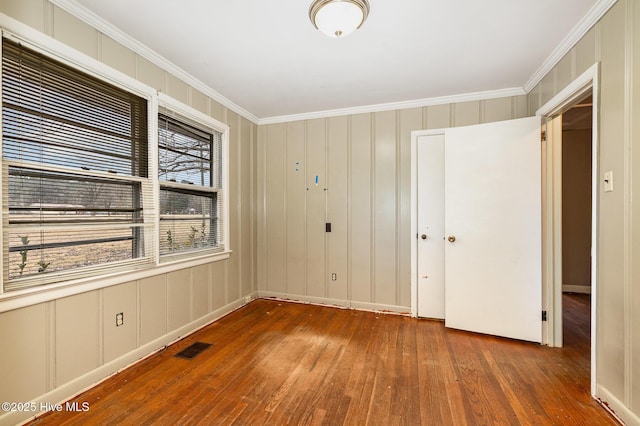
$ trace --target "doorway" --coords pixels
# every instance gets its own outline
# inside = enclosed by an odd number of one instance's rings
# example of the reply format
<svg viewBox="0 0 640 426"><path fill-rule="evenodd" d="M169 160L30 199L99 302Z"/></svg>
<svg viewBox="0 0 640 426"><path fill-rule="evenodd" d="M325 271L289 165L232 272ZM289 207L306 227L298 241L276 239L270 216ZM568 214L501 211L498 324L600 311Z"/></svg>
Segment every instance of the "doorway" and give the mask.
<svg viewBox="0 0 640 426"><path fill-rule="evenodd" d="M563 346L579 350L590 350L590 310L583 309L591 304L591 237L592 219L591 215L592 195L592 162L593 98L590 90L583 100L579 100L562 115L562 244ZM576 320L577 312L584 312L580 320Z"/></svg>
<svg viewBox="0 0 640 426"><path fill-rule="evenodd" d="M591 294L590 319L590 383L592 397L596 395L597 366L596 357L598 352L597 323L598 256L599 250L598 229L599 183L600 182L598 140L599 65L597 62L535 112L546 120L546 139L543 144L543 308L547 313L547 322L543 323L543 341L550 346L563 346L563 234L563 215L562 164L562 115L573 109L576 105L591 104L578 107L591 110L591 186L591 205L587 211L590 215L590 290Z"/></svg>
<svg viewBox="0 0 640 426"><path fill-rule="evenodd" d="M568 110L562 114L562 239L562 275L563 293L591 294L591 237L592 171L592 96L589 91L584 100L579 101Z"/></svg>
<svg viewBox="0 0 640 426"><path fill-rule="evenodd" d="M565 349L565 353L573 354L580 368L576 370L575 380L586 386L590 378L589 360L591 349L591 273L592 219L591 208L592 204L593 138L593 97L590 89L585 95L585 99L579 100L566 111L561 114L562 126L561 140L562 148L562 334L562 345Z"/></svg>

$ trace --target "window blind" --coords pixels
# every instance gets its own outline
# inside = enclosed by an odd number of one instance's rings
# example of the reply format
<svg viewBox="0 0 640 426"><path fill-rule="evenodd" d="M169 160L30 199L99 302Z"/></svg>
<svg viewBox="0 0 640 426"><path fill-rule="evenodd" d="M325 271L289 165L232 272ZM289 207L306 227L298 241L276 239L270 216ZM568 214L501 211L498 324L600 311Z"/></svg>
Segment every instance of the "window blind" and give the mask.
<svg viewBox="0 0 640 426"><path fill-rule="evenodd" d="M147 100L65 65L8 39L2 40L2 127L4 231L4 274L5 290L103 273L119 264L144 263L152 260L153 222L145 210L153 204L152 184L148 178Z"/></svg>
<svg viewBox="0 0 640 426"><path fill-rule="evenodd" d="M222 192L222 134L185 118L172 113L167 108L162 108L158 121L159 174L160 186L160 222L159 237L160 254L166 257L175 256L196 251L219 251L224 250L222 214L223 201Z"/></svg>

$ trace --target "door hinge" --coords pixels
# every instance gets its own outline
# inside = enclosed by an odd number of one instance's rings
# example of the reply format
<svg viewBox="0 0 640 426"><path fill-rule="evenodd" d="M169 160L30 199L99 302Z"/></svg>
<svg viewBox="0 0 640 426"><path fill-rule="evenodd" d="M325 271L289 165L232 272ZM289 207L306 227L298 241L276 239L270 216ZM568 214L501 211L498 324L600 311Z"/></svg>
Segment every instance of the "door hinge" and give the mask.
<svg viewBox="0 0 640 426"><path fill-rule="evenodd" d="M542 321L547 321L547 311L542 311Z"/></svg>
<svg viewBox="0 0 640 426"><path fill-rule="evenodd" d="M544 131L542 132L541 133L541 141L544 142L546 141L546 132Z"/></svg>

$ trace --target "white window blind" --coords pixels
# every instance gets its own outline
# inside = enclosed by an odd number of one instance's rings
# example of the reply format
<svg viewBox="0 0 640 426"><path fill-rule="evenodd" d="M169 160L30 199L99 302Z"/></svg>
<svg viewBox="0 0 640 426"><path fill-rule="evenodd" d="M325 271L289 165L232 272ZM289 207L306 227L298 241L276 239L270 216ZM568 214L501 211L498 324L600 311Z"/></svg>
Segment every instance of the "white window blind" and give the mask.
<svg viewBox="0 0 640 426"><path fill-rule="evenodd" d="M204 252L218 252L224 250L223 196L222 173L222 133L216 130L172 112L169 108L161 107L158 121L159 178L160 182L160 220L159 239L160 255L166 258L186 257Z"/></svg>
<svg viewBox="0 0 640 426"><path fill-rule="evenodd" d="M153 204L152 181L149 177L147 121L147 100L63 64L8 39L2 39L2 112L4 284L6 290L101 274L152 262L155 233L151 211Z"/></svg>

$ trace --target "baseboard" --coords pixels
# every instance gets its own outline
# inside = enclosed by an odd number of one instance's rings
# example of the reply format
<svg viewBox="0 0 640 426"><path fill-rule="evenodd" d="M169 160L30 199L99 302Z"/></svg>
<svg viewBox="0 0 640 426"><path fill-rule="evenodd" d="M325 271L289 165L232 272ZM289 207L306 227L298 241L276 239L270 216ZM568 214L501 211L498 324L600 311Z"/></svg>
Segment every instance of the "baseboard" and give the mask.
<svg viewBox="0 0 640 426"><path fill-rule="evenodd" d="M619 420L622 424L630 426L640 426L640 416L632 412L627 406L604 387L598 384L596 398L606 410Z"/></svg>
<svg viewBox="0 0 640 426"><path fill-rule="evenodd" d="M562 291L565 292L575 293L586 294L591 294L591 286L569 285L563 285L562 287Z"/></svg>
<svg viewBox="0 0 640 426"><path fill-rule="evenodd" d="M410 307L372 303L352 301L350 304L350 308L359 310L377 312L392 314L397 314L409 316L411 315L411 311Z"/></svg>
<svg viewBox="0 0 640 426"><path fill-rule="evenodd" d="M366 311L390 313L406 315L410 315L410 307L391 305L352 301L313 296L299 295L294 295L282 293L258 290L258 298L274 298L279 300L320 305L325 306L353 309Z"/></svg>
<svg viewBox="0 0 640 426"><path fill-rule="evenodd" d="M121 371L134 365L181 339L197 331L236 310L257 297L256 291L247 296L230 303L196 320L142 346L126 354L48 392L31 401L38 410L29 412L8 412L0 417L0 426L12 426L26 423L50 410L39 410L41 404L50 406L64 403Z"/></svg>

